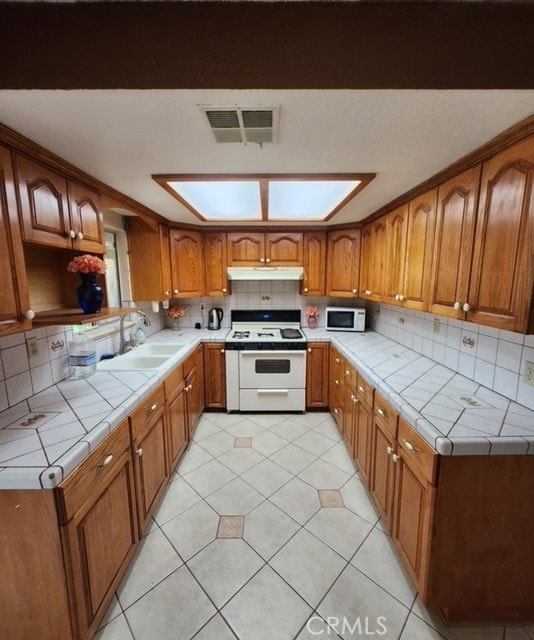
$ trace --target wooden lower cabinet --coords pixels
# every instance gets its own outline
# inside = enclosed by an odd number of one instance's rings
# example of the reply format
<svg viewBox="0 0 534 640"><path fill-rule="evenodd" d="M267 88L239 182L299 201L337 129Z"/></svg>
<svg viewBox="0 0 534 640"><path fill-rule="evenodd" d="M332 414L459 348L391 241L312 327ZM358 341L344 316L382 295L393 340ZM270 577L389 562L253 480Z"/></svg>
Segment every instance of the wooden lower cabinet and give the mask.
<svg viewBox="0 0 534 640"><path fill-rule="evenodd" d="M201 414L204 408L204 375L203 352L203 346L199 345L195 351L186 360L183 365L186 397L186 412L187 418L188 440L192 438Z"/></svg>
<svg viewBox="0 0 534 640"><path fill-rule="evenodd" d="M164 416L165 411L164 390L161 385L144 400L129 418L134 466L137 501L137 510L140 534L142 533L148 522L166 485L168 473Z"/></svg>
<svg viewBox="0 0 534 640"><path fill-rule="evenodd" d="M372 496L388 530L391 531L392 521L395 474L395 465L392 459L396 443L396 429L394 434L375 419L372 431L372 457L371 474L369 486Z"/></svg>
<svg viewBox="0 0 534 640"><path fill-rule="evenodd" d="M329 343L308 343L307 351L306 390L306 407L310 409L317 408L328 408L329 354Z"/></svg>
<svg viewBox="0 0 534 640"><path fill-rule="evenodd" d="M56 498L59 512L60 530L63 542L66 577L69 593L73 637L77 639L90 638L94 634L132 556L139 537L136 510L133 470L127 421L124 421L56 490Z"/></svg>
<svg viewBox="0 0 534 640"><path fill-rule="evenodd" d="M206 408L215 409L226 409L226 374L225 343L205 343L203 347L204 369L205 373L204 382L204 402Z"/></svg>
<svg viewBox="0 0 534 640"><path fill-rule="evenodd" d="M330 347L329 370L329 407L341 431L343 431L344 423L343 415L345 398L344 393L344 375L345 359L335 347Z"/></svg>
<svg viewBox="0 0 534 640"><path fill-rule="evenodd" d="M185 390L185 383L183 377L183 367L180 362L164 381L166 404L167 459L169 474L173 471L187 446L188 442L187 420Z"/></svg>

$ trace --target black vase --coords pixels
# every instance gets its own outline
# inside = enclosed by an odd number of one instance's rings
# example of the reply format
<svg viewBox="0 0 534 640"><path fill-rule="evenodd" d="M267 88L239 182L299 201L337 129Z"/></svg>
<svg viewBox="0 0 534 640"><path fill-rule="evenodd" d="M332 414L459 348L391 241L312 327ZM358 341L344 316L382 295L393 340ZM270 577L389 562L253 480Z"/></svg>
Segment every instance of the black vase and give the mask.
<svg viewBox="0 0 534 640"><path fill-rule="evenodd" d="M77 295L79 304L84 313L89 314L96 314L100 313L104 299L103 289L97 284L98 274L96 273L79 273L82 283L77 289Z"/></svg>

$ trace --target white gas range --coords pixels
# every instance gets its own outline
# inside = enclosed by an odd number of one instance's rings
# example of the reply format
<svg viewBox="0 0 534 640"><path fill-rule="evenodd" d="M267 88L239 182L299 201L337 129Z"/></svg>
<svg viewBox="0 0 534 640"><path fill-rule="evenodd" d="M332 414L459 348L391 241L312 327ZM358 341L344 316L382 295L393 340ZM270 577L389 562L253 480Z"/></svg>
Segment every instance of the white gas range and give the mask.
<svg viewBox="0 0 534 640"><path fill-rule="evenodd" d="M231 312L232 327L226 338L226 367L227 411L305 411L306 355L306 339L300 329L300 310L235 310Z"/></svg>

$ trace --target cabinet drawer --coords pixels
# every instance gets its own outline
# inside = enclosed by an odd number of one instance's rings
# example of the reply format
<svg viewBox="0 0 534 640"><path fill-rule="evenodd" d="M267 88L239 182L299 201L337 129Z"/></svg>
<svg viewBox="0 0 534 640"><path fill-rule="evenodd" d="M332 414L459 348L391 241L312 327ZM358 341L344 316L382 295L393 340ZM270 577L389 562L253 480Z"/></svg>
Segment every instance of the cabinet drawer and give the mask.
<svg viewBox="0 0 534 640"><path fill-rule="evenodd" d="M344 376L345 368L345 360L337 350L334 350L331 356L332 370L332 374L335 376L340 377Z"/></svg>
<svg viewBox="0 0 534 640"><path fill-rule="evenodd" d="M94 451L91 455L62 482L56 490L56 494L60 524L67 524L87 501L95 499L104 489L116 467L120 466L121 454L129 448L130 442L127 420L124 420Z"/></svg>
<svg viewBox="0 0 534 640"><path fill-rule="evenodd" d="M171 400L177 394L180 389L184 379L183 366L182 362L175 367L169 375L165 378L164 383L165 397L167 401Z"/></svg>
<svg viewBox="0 0 534 640"><path fill-rule="evenodd" d="M365 380L362 375L358 373L357 384L357 388L356 388L358 399L366 404L369 408L373 408L374 388L370 383Z"/></svg>
<svg viewBox="0 0 534 640"><path fill-rule="evenodd" d="M130 422L132 438L134 441L142 437L146 431L161 414L164 408L165 399L164 398L164 390L163 385L160 385L144 400L140 403L138 407L130 416Z"/></svg>
<svg viewBox="0 0 534 640"><path fill-rule="evenodd" d="M375 418L386 430L390 435L392 439L396 439L397 435L397 431L398 415L387 401L377 392L375 392L374 407Z"/></svg>
<svg viewBox="0 0 534 640"><path fill-rule="evenodd" d="M349 362L345 361L344 374L345 383L351 391L356 392L357 384L357 371Z"/></svg>
<svg viewBox="0 0 534 640"><path fill-rule="evenodd" d="M435 484L437 479L438 460L439 456L431 446L403 419L399 417L398 444L406 454L405 458L413 462L421 473L430 483Z"/></svg>

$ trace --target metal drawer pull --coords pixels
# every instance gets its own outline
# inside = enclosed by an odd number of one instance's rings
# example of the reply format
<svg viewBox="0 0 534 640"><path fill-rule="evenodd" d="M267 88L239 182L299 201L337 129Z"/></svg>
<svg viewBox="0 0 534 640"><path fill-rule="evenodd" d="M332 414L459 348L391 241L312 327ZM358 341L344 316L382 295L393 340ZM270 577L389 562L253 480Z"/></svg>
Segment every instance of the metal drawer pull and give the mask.
<svg viewBox="0 0 534 640"><path fill-rule="evenodd" d="M392 455L392 460L395 464L396 463L400 460L400 456L394 453Z"/></svg>
<svg viewBox="0 0 534 640"><path fill-rule="evenodd" d="M380 408L376 408L378 409L376 410L379 416L380 415L382 417L386 417L386 413Z"/></svg>
<svg viewBox="0 0 534 640"><path fill-rule="evenodd" d="M149 411L149 413L151 413L156 410L157 406L158 408L158 403L154 403L154 404L150 406Z"/></svg>
<svg viewBox="0 0 534 640"><path fill-rule="evenodd" d="M412 443L404 439L403 438L403 442L407 450L411 452L416 452L417 450Z"/></svg>
<svg viewBox="0 0 534 640"><path fill-rule="evenodd" d="M391 446L387 446L386 449L386 453L387 451L388 456L393 454L394 451L392 447Z"/></svg>
<svg viewBox="0 0 534 640"><path fill-rule="evenodd" d="M135 453L138 457L141 457L143 454L143 450L144 449L140 448L136 450Z"/></svg>
<svg viewBox="0 0 534 640"><path fill-rule="evenodd" d="M98 465L98 468L103 468L109 465L113 460L115 455L114 453L109 453L104 459L101 465Z"/></svg>
<svg viewBox="0 0 534 640"><path fill-rule="evenodd" d="M289 393L288 389L258 389L257 392L258 395L269 395L273 394L277 395L282 394L287 394Z"/></svg>

